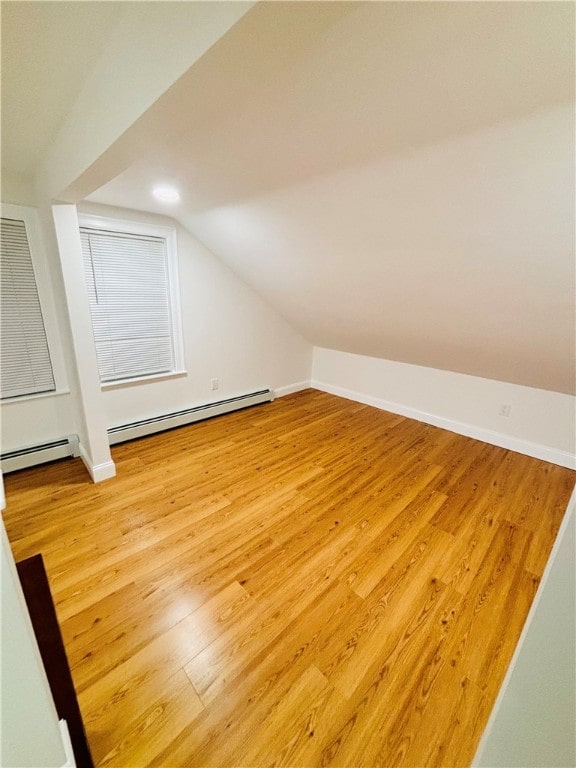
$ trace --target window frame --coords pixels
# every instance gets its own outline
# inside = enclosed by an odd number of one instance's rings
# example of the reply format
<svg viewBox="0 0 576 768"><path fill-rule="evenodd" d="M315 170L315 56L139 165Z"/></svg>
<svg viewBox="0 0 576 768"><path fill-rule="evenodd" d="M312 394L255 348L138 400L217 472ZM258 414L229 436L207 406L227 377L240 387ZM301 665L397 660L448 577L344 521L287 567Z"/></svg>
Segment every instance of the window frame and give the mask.
<svg viewBox="0 0 576 768"><path fill-rule="evenodd" d="M168 290L174 359L172 371L132 377L104 382L100 378L100 386L103 391L109 390L174 378L186 375L182 326L176 229L172 227L134 220L115 218L107 216L78 212L79 227L123 234L149 236L163 238L166 244L166 263L168 279Z"/></svg>
<svg viewBox="0 0 576 768"><path fill-rule="evenodd" d="M24 222L39 303L43 321L55 388L46 392L18 395L0 400L2 406L23 402L28 400L48 398L70 393L67 379L65 362L58 321L54 293L54 284L41 234L38 210L33 207L0 202L0 217Z"/></svg>

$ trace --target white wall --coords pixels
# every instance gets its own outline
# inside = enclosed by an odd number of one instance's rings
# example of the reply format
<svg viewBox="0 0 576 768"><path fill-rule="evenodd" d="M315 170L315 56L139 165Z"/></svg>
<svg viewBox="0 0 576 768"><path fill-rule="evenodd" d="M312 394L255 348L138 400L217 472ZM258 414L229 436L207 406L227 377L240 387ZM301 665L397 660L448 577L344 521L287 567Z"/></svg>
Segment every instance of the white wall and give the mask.
<svg viewBox="0 0 576 768"><path fill-rule="evenodd" d="M312 347L281 318L278 314L195 239L187 230L169 219L144 213L84 204L78 207L82 212L116 216L124 219L176 226L177 235L185 365L188 375L146 383L123 386L103 391L109 426L116 425L181 408L212 401L264 388L280 389L310 381ZM211 378L219 378L219 390L211 391Z"/></svg>
<svg viewBox="0 0 576 768"><path fill-rule="evenodd" d="M10 402L3 402L0 407L1 439L2 452L6 452L79 433L74 411L70 407L70 394L41 396L37 398L21 399Z"/></svg>
<svg viewBox="0 0 576 768"><path fill-rule="evenodd" d="M1 550L2 623L1 650L1 728L0 765L4 768L55 768L68 764L58 718L27 610L4 526L2 521L0 535L2 541Z"/></svg>
<svg viewBox="0 0 576 768"><path fill-rule="evenodd" d="M1 191L0 198L3 203L32 206L36 205L36 196L32 180L20 175L10 173L3 168L0 177L0 185Z"/></svg>
<svg viewBox="0 0 576 768"><path fill-rule="evenodd" d="M314 354L312 383L315 387L398 413L494 444L567 466L576 467L574 461L576 426L576 400L573 396L440 370L315 347ZM499 416L500 405L510 405L510 417Z"/></svg>
<svg viewBox="0 0 576 768"><path fill-rule="evenodd" d="M275 390L284 390L306 385L310 381L312 348L289 324L184 229L168 218L103 206L84 204L81 211L177 226L184 347L187 376L109 389L103 392L104 411L102 429L135 420L268 387ZM9 450L75 433L82 435L84 429L77 398L74 393L78 388L69 324L73 324L77 333L80 326L74 316L69 321L64 313L68 327L60 334L73 392L2 404L2 450ZM50 270L55 301L64 309L66 303L60 265L50 260ZM211 378L219 378L219 390L211 391ZM94 345L91 335L85 339L86 346Z"/></svg>
<svg viewBox="0 0 576 768"><path fill-rule="evenodd" d="M548 768L557 767L572 768L576 763L576 657L574 651L576 639L576 534L575 521L576 497L574 493L524 630L473 764L478 768Z"/></svg>

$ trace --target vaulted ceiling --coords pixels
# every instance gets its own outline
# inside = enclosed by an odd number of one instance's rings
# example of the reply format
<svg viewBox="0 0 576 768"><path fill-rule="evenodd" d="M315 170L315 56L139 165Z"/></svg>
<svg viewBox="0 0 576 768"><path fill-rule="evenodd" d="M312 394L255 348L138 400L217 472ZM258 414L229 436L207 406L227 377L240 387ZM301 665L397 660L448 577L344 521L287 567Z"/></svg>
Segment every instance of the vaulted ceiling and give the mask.
<svg viewBox="0 0 576 768"><path fill-rule="evenodd" d="M2 64L2 166L4 170L27 177L32 175L80 90L87 75L100 53L110 29L118 18L120 5L115 3L88 2L2 2L0 8Z"/></svg>
<svg viewBox="0 0 576 768"><path fill-rule="evenodd" d="M267 2L254 5L132 123L107 154L103 187L90 191L90 201L171 214L277 308L313 344L564 392L575 388L574 139L574 7L572 3ZM171 210L152 200L148 190L159 181L176 183L183 196ZM94 49L101 44L95 31Z"/></svg>

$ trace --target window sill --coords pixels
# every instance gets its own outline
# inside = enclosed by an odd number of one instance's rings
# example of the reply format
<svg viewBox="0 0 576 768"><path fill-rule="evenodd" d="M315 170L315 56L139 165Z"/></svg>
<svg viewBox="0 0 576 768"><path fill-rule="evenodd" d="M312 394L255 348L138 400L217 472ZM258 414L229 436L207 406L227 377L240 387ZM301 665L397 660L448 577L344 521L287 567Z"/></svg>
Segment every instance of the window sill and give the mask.
<svg viewBox="0 0 576 768"><path fill-rule="evenodd" d="M69 395L71 391L67 388L47 392L37 393L38 394L24 395L1 400L0 403L2 406L43 399L57 397L63 395Z"/></svg>
<svg viewBox="0 0 576 768"><path fill-rule="evenodd" d="M107 391L143 384L183 377L188 375L186 370L179 370L160 374L154 374L149 376L145 376L122 380L102 383L101 386L102 391Z"/></svg>

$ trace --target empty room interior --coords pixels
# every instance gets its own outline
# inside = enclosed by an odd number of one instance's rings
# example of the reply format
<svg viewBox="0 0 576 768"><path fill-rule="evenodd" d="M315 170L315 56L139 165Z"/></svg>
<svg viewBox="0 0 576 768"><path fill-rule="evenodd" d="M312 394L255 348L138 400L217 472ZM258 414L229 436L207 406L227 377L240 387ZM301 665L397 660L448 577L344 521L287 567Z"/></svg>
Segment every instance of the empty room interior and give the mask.
<svg viewBox="0 0 576 768"><path fill-rule="evenodd" d="M1 0L1 308L2 704L0 761L3 768L190 768L555 767L576 765L575 570L576 313L575 256L575 5L571 2L229 2Z"/></svg>

